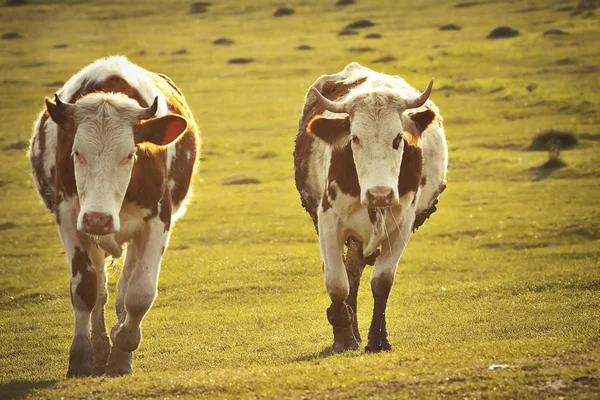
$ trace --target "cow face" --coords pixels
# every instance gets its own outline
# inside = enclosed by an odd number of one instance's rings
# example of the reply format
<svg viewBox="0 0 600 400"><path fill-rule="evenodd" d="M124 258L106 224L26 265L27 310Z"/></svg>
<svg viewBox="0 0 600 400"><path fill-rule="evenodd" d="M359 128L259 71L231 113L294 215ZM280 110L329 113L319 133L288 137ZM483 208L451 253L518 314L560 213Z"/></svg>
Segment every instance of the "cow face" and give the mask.
<svg viewBox="0 0 600 400"><path fill-rule="evenodd" d="M104 235L113 233L120 230L119 212L125 196L136 160L136 149L138 144L148 142L162 146L170 143L187 129L187 121L178 115L168 115L158 118L151 118L157 110L157 98L152 106L144 109L135 101L122 94L93 93L82 98L74 104L62 103L56 95L55 102L46 99L47 109L52 119L60 125L74 127L74 137L71 152L77 191L80 207L77 223L78 230L91 235Z"/></svg>
<svg viewBox="0 0 600 400"><path fill-rule="evenodd" d="M417 146L422 133L433 120L435 115L431 110L410 114L407 109L421 107L429 96L433 81L426 90L419 98L407 100L399 98L397 94L389 90L367 93L356 96L347 102L333 102L325 98L317 91L313 89L318 98L328 111L339 113L343 112L349 115L344 118L332 118L316 117L309 125L309 131L332 146L346 146L349 140L360 187L360 203L370 207L385 207L398 205L400 201L398 186L400 173L405 146Z"/></svg>

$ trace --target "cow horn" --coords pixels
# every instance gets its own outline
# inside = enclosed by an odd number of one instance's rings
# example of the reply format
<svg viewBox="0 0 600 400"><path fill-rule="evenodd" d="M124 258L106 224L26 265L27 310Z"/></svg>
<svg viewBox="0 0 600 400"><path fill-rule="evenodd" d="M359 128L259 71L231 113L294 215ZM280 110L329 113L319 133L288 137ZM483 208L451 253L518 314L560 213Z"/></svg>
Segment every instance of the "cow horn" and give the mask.
<svg viewBox="0 0 600 400"><path fill-rule="evenodd" d="M326 98L313 86L311 89L316 96L319 102L324 106L326 110L336 113L348 113L345 103L332 101Z"/></svg>
<svg viewBox="0 0 600 400"><path fill-rule="evenodd" d="M417 108L423 105L428 99L431 93L434 81L434 79L432 78L424 92L419 96L415 98L410 100L406 100L405 105L405 109L410 109Z"/></svg>
<svg viewBox="0 0 600 400"><path fill-rule="evenodd" d="M66 115L68 115L72 113L74 109L74 104L69 103L65 103L61 101L57 93L56 92L54 98L56 105L60 111Z"/></svg>
<svg viewBox="0 0 600 400"><path fill-rule="evenodd" d="M146 108L142 108L142 110L140 114L140 119L143 120L148 119L152 117L156 114L158 106L158 96L156 96L152 105Z"/></svg>

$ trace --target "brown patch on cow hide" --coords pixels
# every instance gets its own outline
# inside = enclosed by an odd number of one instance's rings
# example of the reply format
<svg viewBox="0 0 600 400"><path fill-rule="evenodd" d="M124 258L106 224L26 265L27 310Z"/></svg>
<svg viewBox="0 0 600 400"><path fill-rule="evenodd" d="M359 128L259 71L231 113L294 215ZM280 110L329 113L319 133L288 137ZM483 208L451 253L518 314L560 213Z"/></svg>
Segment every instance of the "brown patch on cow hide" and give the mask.
<svg viewBox="0 0 600 400"><path fill-rule="evenodd" d="M315 96L311 96L305 102L299 123L299 129L296 137L294 153L295 181L296 187L300 195L303 208L309 213L317 230L317 210L320 199L314 197L309 193L307 181L309 164L310 164L310 154L315 138L306 132L310 121L325 111L325 109L317 100ZM335 100L342 96L346 95L351 90L364 82L368 78L363 78L349 84L334 81L325 83L320 91L323 96L331 100Z"/></svg>
<svg viewBox="0 0 600 400"><path fill-rule="evenodd" d="M171 196L175 209L179 208L186 196L191 186L191 180L197 158L196 136L187 132L185 135L174 144L176 151L175 155L171 163L168 173L169 181L174 181L174 186L171 190Z"/></svg>
<svg viewBox="0 0 600 400"><path fill-rule="evenodd" d="M32 167L32 172L39 186L38 188L38 192L46 207L50 212L54 212L55 208L54 177L55 168L52 167L50 178L46 175L44 167L45 160L46 140L47 131L46 133L45 123L50 118L47 109L42 116L38 126L38 129L34 136L34 140L31 145L30 156ZM39 152L37 156L34 153L35 142L37 141Z"/></svg>
<svg viewBox="0 0 600 400"><path fill-rule="evenodd" d="M165 94L170 112L183 116L188 121L187 131L173 144L176 149L176 153L170 164L170 168L168 172L168 179L173 181L175 185L171 192L171 196L174 208L177 209L181 204L187 195L191 186L191 179L196 168L201 146L199 135L199 130L195 121L192 113L182 93L172 80L167 75L161 74L151 74L154 83Z"/></svg>
<svg viewBox="0 0 600 400"><path fill-rule="evenodd" d="M321 206L322 204L322 212L326 212L327 211L331 208L331 204L329 201L329 199L326 192L323 193L322 201Z"/></svg>
<svg viewBox="0 0 600 400"><path fill-rule="evenodd" d="M81 279L75 289L75 293L82 301L89 311L93 309L96 302L97 292L97 279L95 271L91 267L91 262L86 252L81 250L79 247L75 247L75 253L71 262L72 274L72 278L75 278L79 274L81 275ZM73 297L71 297L73 304L75 305ZM73 293L71 289L71 296L73 296Z"/></svg>
<svg viewBox="0 0 600 400"><path fill-rule="evenodd" d="M126 95L130 98L135 100L143 107L148 107L149 105L143 98L140 94L137 89L133 88L128 82L121 77L117 76L112 76L107 78L103 81L99 81L92 84L89 90L93 92L122 93ZM88 92L83 95L89 94L91 92Z"/></svg>
<svg viewBox="0 0 600 400"><path fill-rule="evenodd" d="M339 189L342 193L357 197L360 195L360 189L357 172L353 159L353 155L350 143L349 143L341 149L335 149L332 151L330 167L327 178L329 183L336 181Z"/></svg>
<svg viewBox="0 0 600 400"><path fill-rule="evenodd" d="M153 145L149 144L147 145L142 145L138 147L137 156L132 172L131 178L125 196L126 201L134 202L144 208L151 210L151 214L144 219L148 220L158 214L158 203L162 198L167 186L166 177L166 163L167 153L165 150Z"/></svg>
<svg viewBox="0 0 600 400"><path fill-rule="evenodd" d="M170 193L166 185L163 193L163 197L160 204L159 218L164 224L164 230L165 232L169 230L171 225L172 207L172 202Z"/></svg>
<svg viewBox="0 0 600 400"><path fill-rule="evenodd" d="M337 197L337 188L330 183L328 185L328 194L332 201L336 201L335 200Z"/></svg>
<svg viewBox="0 0 600 400"><path fill-rule="evenodd" d="M439 200L439 197L446 187L446 184L442 182L439 187L435 194L434 194L432 203L430 207L422 211L417 215L413 224L413 232L417 230L437 209L437 204Z"/></svg>
<svg viewBox="0 0 600 400"><path fill-rule="evenodd" d="M410 192L416 192L418 190L421 178L423 164L422 149L418 147L410 145L405 139L403 156L401 163L400 172L398 180L398 191L400 197Z"/></svg>

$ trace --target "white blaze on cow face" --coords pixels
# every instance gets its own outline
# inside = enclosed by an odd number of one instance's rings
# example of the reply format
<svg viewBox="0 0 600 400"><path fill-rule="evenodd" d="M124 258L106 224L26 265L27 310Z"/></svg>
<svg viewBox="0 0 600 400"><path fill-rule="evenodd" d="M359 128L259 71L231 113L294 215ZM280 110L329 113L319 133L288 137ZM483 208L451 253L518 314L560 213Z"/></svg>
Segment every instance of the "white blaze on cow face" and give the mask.
<svg viewBox="0 0 600 400"><path fill-rule="evenodd" d="M309 125L311 132L326 142L334 146L345 146L349 137L361 192L360 199L361 204L373 207L385 207L399 204L398 182L404 148L405 130L402 121L402 114L408 109L421 107L427 100L431 92L433 80L431 80L426 90L414 99L404 99L388 87L356 94L346 101L336 102L323 97L317 89L313 87L312 92L325 109L333 113L345 113L349 115L345 119L316 117Z"/></svg>
<svg viewBox="0 0 600 400"><path fill-rule="evenodd" d="M385 207L399 204L398 179L403 151L403 128L397 108L386 105L364 104L375 99L369 98L352 104L351 108L356 110L352 115L350 127L350 137L354 161L361 190L360 197L361 204L373 207Z"/></svg>
<svg viewBox="0 0 600 400"><path fill-rule="evenodd" d="M90 94L75 103L74 120L77 127L72 150L75 177L80 206L77 224L78 230L95 235L104 235L120 230L119 212L130 180L135 158L134 126L140 121L140 114L144 109L133 100L121 94Z"/></svg>

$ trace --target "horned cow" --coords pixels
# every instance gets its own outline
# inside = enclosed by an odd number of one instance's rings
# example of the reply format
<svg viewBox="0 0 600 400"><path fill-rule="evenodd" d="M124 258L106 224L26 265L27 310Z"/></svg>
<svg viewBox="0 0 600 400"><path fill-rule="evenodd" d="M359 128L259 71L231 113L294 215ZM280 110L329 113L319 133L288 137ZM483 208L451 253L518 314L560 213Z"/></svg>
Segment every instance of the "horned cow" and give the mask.
<svg viewBox="0 0 600 400"><path fill-rule="evenodd" d="M447 149L440 111L429 98L432 90L433 79L422 94L399 77L376 72L352 62L340 73L322 76L316 80L307 93L299 124L294 153L295 181L303 206L311 217L319 238L325 285L332 303L327 312L328 321L333 327L335 352L357 349L361 339L356 318L357 294L361 275L367 264L374 265L371 280L374 308L365 351L375 352L392 349L388 339L385 314L387 302L399 261L412 233L435 211L439 196L446 187Z"/></svg>
<svg viewBox="0 0 600 400"><path fill-rule="evenodd" d="M173 224L184 212L191 193L190 188L200 149L199 131L184 96L168 76L147 71L120 56L98 60L79 71L55 94L54 100L46 99L46 106L35 123L30 149L33 179L44 204L55 216L69 265L71 300L75 318L74 334L69 356L68 377L97 374L120 375L132 373L132 352L138 348L141 340L141 322L156 297L161 259L168 243ZM119 279L116 306L118 321L111 331L112 347L105 328L104 309L107 299L105 257L109 255L119 258L126 242L127 250L123 270Z"/></svg>

